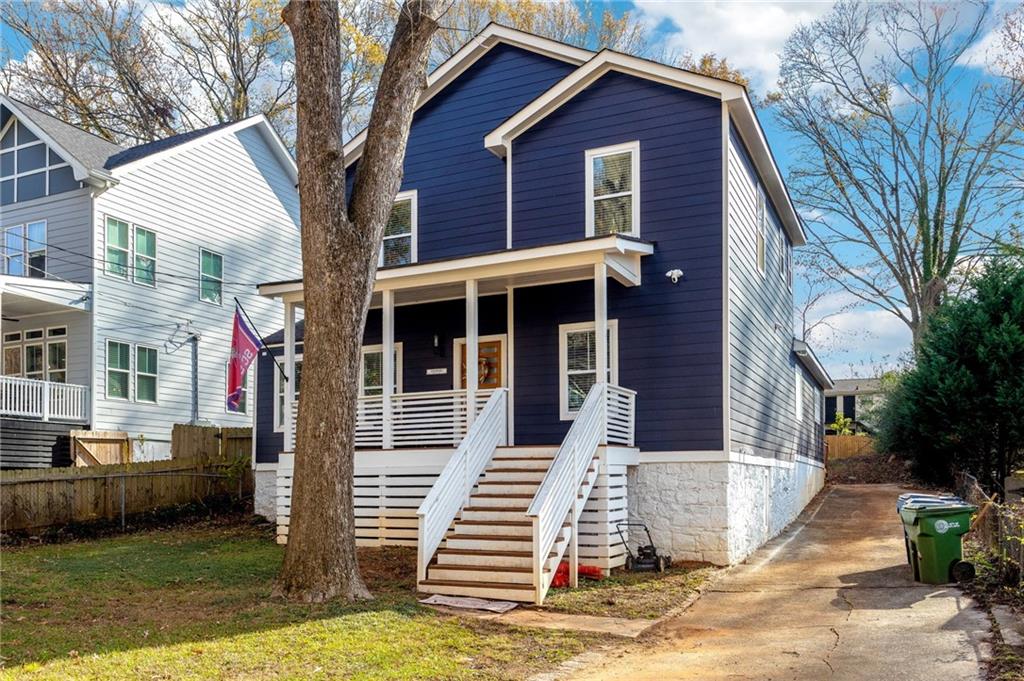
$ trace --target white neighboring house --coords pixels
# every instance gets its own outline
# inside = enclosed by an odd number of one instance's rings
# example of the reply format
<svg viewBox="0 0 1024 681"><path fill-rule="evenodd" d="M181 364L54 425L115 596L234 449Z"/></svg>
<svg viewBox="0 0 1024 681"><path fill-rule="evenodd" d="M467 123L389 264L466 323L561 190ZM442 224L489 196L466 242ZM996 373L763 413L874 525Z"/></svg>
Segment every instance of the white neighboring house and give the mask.
<svg viewBox="0 0 1024 681"><path fill-rule="evenodd" d="M170 432L175 423L206 422L227 426L250 426L254 402L250 395L244 413L228 413L225 407L226 373L236 296L260 329L275 328L281 317L281 303L256 295L255 282L297 276L301 273L297 172L293 158L262 115L125 149L6 96L0 94L0 221L3 249L0 259L0 311L2 315L3 375L0 387L0 465L5 468L67 465L67 431L80 428L126 431L133 440L136 460L170 457Z"/></svg>

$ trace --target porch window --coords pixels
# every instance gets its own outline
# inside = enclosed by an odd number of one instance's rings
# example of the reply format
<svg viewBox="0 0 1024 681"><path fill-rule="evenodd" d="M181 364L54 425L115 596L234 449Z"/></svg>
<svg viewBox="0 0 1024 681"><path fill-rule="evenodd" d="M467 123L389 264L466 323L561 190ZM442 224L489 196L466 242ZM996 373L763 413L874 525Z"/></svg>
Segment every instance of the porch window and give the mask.
<svg viewBox="0 0 1024 681"><path fill-rule="evenodd" d="M45 380L44 347L42 343L26 344L24 356L25 360L24 375L26 378L38 380Z"/></svg>
<svg viewBox="0 0 1024 681"><path fill-rule="evenodd" d="M409 264L416 261L417 201L416 190L398 193L386 225L382 245L379 264L383 267Z"/></svg>
<svg viewBox="0 0 1024 681"><path fill-rule="evenodd" d="M113 341L107 341L106 371L107 375L106 384L106 394L107 398L125 400L129 399L130 373L130 344Z"/></svg>
<svg viewBox="0 0 1024 681"><path fill-rule="evenodd" d="M591 322L579 324L567 324L559 326L560 366L560 415L562 420L571 420L579 410L589 391L597 381L595 325ZM608 320L608 372L607 381L614 384L618 381L618 363L617 320Z"/></svg>
<svg viewBox="0 0 1024 681"><path fill-rule="evenodd" d="M107 216L106 223L106 270L108 274L121 278L128 279L130 238L129 223Z"/></svg>
<svg viewBox="0 0 1024 681"><path fill-rule="evenodd" d="M612 234L629 234L639 237L639 141L626 144L586 151L586 175L587 197L586 236L602 236Z"/></svg>
<svg viewBox="0 0 1024 681"><path fill-rule="evenodd" d="M156 402L158 389L158 349L136 345L136 401L143 402Z"/></svg>
<svg viewBox="0 0 1024 681"><path fill-rule="evenodd" d="M137 283L152 287L156 287L156 233L150 230L135 225L134 231L135 241L133 280Z"/></svg>
<svg viewBox="0 0 1024 681"><path fill-rule="evenodd" d="M275 410L275 431L280 432L284 430L285 416L285 410L284 406L286 381L284 381L280 371L275 368L274 372L275 376L276 395ZM296 355L294 381L295 385L294 396L297 401L300 392L302 373L302 355Z"/></svg>
<svg viewBox="0 0 1024 681"><path fill-rule="evenodd" d="M67 383L67 327L54 327L47 330L47 380L54 382Z"/></svg>
<svg viewBox="0 0 1024 681"><path fill-rule="evenodd" d="M378 396L383 394L383 347L379 345L373 346L364 346L362 350L362 360L360 384L360 396ZM401 369L402 355L402 343L394 343L394 384L396 393L402 392L402 373Z"/></svg>
<svg viewBox="0 0 1024 681"><path fill-rule="evenodd" d="M201 300L219 305L222 303L223 270L223 256L205 249L200 249L200 287L199 296Z"/></svg>
<svg viewBox="0 0 1024 681"><path fill-rule="evenodd" d="M756 260L757 270L763 275L766 271L766 239L768 219L767 212L766 199L763 188L759 186L757 192L757 213L756 217L757 223L755 230L756 234L755 238Z"/></svg>
<svg viewBox="0 0 1024 681"><path fill-rule="evenodd" d="M3 375L14 376L21 376L22 370L22 347L21 345L22 335L20 331L18 332L11 332L3 334Z"/></svg>

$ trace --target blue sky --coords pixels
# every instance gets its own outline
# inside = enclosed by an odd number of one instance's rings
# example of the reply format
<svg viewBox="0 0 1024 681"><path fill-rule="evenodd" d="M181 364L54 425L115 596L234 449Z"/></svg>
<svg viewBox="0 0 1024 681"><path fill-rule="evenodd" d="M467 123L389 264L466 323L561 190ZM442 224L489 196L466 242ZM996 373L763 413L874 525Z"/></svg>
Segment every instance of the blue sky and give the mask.
<svg viewBox="0 0 1024 681"><path fill-rule="evenodd" d="M630 9L647 24L654 54L674 54L715 52L751 78L754 93L763 92L777 80L779 64L778 56L786 39L799 24L812 21L826 13L831 6L831 2L717 2L705 0L681 1L616 0L610 3L618 13ZM828 339L819 339L819 354L834 377L871 374L880 367L890 366L908 352L911 336L903 324L888 312L863 306L843 313L831 321L840 331ZM760 116L778 163L785 175L793 162L790 153L794 142L775 122L770 111L763 111ZM6 26L0 26L0 38L7 55L17 60L24 56L27 47L21 37ZM849 301L840 293L826 300L821 309L822 314ZM804 293L798 281L798 299Z"/></svg>

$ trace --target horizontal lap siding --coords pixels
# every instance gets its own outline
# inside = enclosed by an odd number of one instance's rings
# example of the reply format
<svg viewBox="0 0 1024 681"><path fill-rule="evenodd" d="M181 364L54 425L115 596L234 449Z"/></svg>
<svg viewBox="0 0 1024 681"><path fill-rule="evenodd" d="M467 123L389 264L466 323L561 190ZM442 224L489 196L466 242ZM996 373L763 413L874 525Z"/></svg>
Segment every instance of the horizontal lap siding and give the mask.
<svg viewBox="0 0 1024 681"><path fill-rule="evenodd" d="M730 423L731 450L790 460L800 437L802 451L810 450L805 433L795 421L796 359L792 352L792 292L780 275L778 218L768 202L770 221L766 241L766 272L762 277L756 266L756 200L757 175L735 130L731 130L729 147L730 333ZM805 420L813 417L813 403L805 404Z"/></svg>
<svg viewBox="0 0 1024 681"><path fill-rule="evenodd" d="M39 468L70 466L71 462L69 433L73 429L86 427L85 425L12 419L0 419L0 430L3 434L0 438L0 469Z"/></svg>
<svg viewBox="0 0 1024 681"><path fill-rule="evenodd" d="M91 189L79 189L2 207L1 228L42 220L47 221L46 234L47 252L46 269L51 278L61 279L76 282L90 282L92 278L92 262L89 257L91 245Z"/></svg>
<svg viewBox="0 0 1024 681"><path fill-rule="evenodd" d="M643 286L627 288L609 280L609 319L619 319L619 383L638 390L637 445L647 451L722 449L722 225L721 104L715 99L614 73L603 77L513 142L513 245L520 248L583 238L585 234L585 150L640 140L641 238L655 242L655 253L642 260ZM560 442L569 425L558 416L558 324L593 320L593 282L585 282L516 290L515 371L516 444L548 444ZM664 273L678 267L686 274L677 286L668 281Z"/></svg>
<svg viewBox="0 0 1024 681"><path fill-rule="evenodd" d="M185 325L199 332L199 417L223 426L250 426L252 416L232 414L225 411L226 363L229 357L235 296L239 297L260 333L280 327L283 317L281 302L257 296L253 282L292 279L301 275L298 196L290 177L256 127L250 127L144 165L123 175L119 184L98 197L96 215L96 257L104 258L104 216L110 215L157 232L157 286L156 290L101 273L96 276L94 357L97 369L94 382L96 428L128 431L151 440L169 441L172 424L190 422L192 362ZM107 399L104 365L107 339L158 347L159 385L157 405ZM223 255L225 285L222 306L198 300L199 251L201 246ZM161 277L159 271L183 278Z"/></svg>

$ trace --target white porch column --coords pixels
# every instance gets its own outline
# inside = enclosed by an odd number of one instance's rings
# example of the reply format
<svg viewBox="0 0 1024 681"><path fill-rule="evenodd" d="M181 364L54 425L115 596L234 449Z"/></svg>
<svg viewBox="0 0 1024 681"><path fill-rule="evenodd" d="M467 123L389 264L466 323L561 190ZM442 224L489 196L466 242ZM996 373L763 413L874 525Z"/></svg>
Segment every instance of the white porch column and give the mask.
<svg viewBox="0 0 1024 681"><path fill-rule="evenodd" d="M284 450L289 451L294 451L295 443L294 423L292 418L294 397L295 357L295 302L284 301L284 371L286 383L283 390L284 394L283 414L284 424Z"/></svg>
<svg viewBox="0 0 1024 681"><path fill-rule="evenodd" d="M383 449L393 449L393 436L392 397L395 392L394 329L394 291L385 289L382 293L382 344L383 348L382 354L383 432Z"/></svg>
<svg viewBox="0 0 1024 681"><path fill-rule="evenodd" d="M594 265L595 337L596 365L596 382L609 382L608 371L608 328L607 305L607 265L602 262Z"/></svg>
<svg viewBox="0 0 1024 681"><path fill-rule="evenodd" d="M466 280L466 341L465 345L466 359L466 389L467 411L467 429L475 419L476 394L479 383L478 367L479 347L478 318L478 280Z"/></svg>

